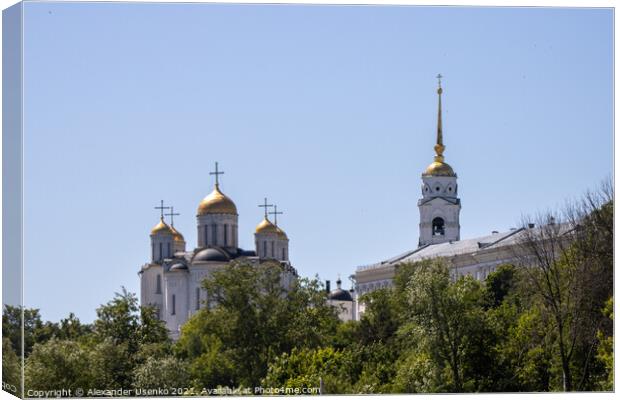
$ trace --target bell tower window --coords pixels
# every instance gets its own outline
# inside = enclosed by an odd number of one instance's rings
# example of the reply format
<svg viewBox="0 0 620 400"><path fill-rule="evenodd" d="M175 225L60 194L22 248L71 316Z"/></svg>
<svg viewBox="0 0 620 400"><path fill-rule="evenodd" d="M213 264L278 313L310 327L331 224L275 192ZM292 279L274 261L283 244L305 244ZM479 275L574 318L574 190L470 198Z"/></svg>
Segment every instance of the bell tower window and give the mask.
<svg viewBox="0 0 620 400"><path fill-rule="evenodd" d="M443 219L439 217L437 217L433 219L432 224L432 235L435 236L443 236L445 233L445 224Z"/></svg>

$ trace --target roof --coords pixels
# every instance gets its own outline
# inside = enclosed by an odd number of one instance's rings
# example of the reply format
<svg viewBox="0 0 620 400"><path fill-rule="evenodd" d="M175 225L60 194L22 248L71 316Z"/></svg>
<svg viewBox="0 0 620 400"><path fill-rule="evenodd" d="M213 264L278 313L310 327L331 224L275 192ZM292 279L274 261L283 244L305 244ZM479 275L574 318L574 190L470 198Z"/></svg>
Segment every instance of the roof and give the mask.
<svg viewBox="0 0 620 400"><path fill-rule="evenodd" d="M330 292L328 296L329 300L346 301L353 301L353 299L349 291L339 288L335 290Z"/></svg>
<svg viewBox="0 0 620 400"><path fill-rule="evenodd" d="M495 249L516 244L522 238L527 229L542 229L540 228L521 228L510 230L506 232L500 232L489 235L468 239L422 246L385 260L371 265L361 266L357 268L357 272L373 269L375 269L405 262L413 262L440 257L448 257L478 252L479 250ZM570 229L569 225L563 224L559 228L566 234Z"/></svg>

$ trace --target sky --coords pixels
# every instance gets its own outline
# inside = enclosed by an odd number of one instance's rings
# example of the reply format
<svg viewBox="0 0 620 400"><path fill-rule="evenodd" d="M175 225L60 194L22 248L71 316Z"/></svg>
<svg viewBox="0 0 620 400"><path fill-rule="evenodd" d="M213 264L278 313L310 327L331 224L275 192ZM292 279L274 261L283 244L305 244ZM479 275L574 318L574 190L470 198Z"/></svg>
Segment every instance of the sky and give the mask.
<svg viewBox="0 0 620 400"><path fill-rule="evenodd" d="M26 2L24 20L24 218L25 306L40 308L44 319L56 321L73 312L86 323L94 320L96 307L110 300L123 287L139 295L139 270L150 258L150 231L160 216L154 208L162 199L179 213L174 226L185 235L188 249L196 247L196 211L199 201L213 189L212 169L216 160L225 173L220 179L222 191L235 201L239 214L239 240L241 248L254 249L253 230L263 217L259 205L265 196L283 212L278 221L290 238L290 259L301 275L335 281L340 273L346 289L356 268L392 257L417 246L422 172L433 159L437 112L436 75L442 73L445 159L457 172L461 202L461 238L470 238L516 227L522 216L558 207L613 175L612 9L419 7L409 6L357 6Z"/></svg>

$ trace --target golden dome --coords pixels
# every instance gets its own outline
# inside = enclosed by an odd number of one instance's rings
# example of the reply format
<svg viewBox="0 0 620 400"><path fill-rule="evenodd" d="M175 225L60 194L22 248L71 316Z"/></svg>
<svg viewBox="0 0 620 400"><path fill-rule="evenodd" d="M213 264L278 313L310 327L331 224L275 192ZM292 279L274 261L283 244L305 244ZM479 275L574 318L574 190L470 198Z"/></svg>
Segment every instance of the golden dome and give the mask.
<svg viewBox="0 0 620 400"><path fill-rule="evenodd" d="M277 228L270 220L265 217L257 226L255 232L255 233L259 234L260 233L270 233L279 234L279 228Z"/></svg>
<svg viewBox="0 0 620 400"><path fill-rule="evenodd" d="M151 231L151 235L162 234L169 234L174 236L174 230L169 225L164 222L163 218L161 218L159 222Z"/></svg>
<svg viewBox="0 0 620 400"><path fill-rule="evenodd" d="M447 163L438 161L434 161L428 166L422 175L425 176L452 176L450 177L456 176L451 166Z"/></svg>
<svg viewBox="0 0 620 400"><path fill-rule="evenodd" d="M200 202L197 212L198 215L213 214L232 214L237 215L237 210L235 205L233 201L228 197L221 192L218 185L216 185L214 190Z"/></svg>
<svg viewBox="0 0 620 400"><path fill-rule="evenodd" d="M259 234L266 233L276 234L279 238L284 239L288 239L286 233L279 227L272 223L269 219L265 218L258 224L256 228L255 233Z"/></svg>
<svg viewBox="0 0 620 400"><path fill-rule="evenodd" d="M173 234L174 241L180 242L184 242L184 238L182 234L172 226L170 226L170 228Z"/></svg>
<svg viewBox="0 0 620 400"><path fill-rule="evenodd" d="M281 228L276 226L277 232L278 234L281 239L288 239L286 234Z"/></svg>

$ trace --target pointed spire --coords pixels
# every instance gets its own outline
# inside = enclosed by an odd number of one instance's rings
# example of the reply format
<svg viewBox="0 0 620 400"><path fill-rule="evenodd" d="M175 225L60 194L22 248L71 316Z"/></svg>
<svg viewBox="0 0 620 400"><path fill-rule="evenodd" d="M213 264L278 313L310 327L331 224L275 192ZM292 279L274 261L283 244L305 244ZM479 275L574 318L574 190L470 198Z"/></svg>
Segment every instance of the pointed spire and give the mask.
<svg viewBox="0 0 620 400"><path fill-rule="evenodd" d="M437 141L434 147L436 153L435 160L437 162L443 162L444 159L443 154L445 147L443 144L442 121L442 112L441 97L443 90L441 86L441 81L442 75L438 73L437 77L438 81L438 87L437 91L438 95L438 109L437 132Z"/></svg>

